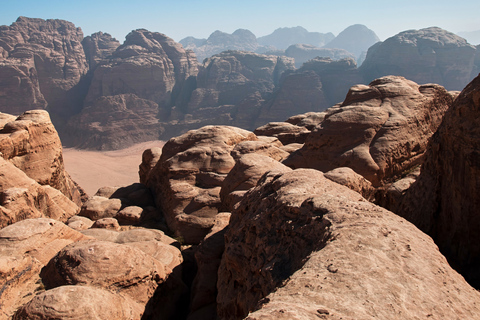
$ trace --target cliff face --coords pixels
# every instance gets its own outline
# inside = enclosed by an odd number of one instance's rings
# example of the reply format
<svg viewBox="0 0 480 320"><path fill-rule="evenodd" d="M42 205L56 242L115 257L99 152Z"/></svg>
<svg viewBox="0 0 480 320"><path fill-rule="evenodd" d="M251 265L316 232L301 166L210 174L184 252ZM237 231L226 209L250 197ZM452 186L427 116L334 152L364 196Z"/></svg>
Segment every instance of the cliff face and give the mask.
<svg viewBox="0 0 480 320"><path fill-rule="evenodd" d="M432 236L441 250L456 268L472 283L477 286L480 284L479 261L480 247L476 237L480 231L480 225L478 219L478 210L480 203L477 195L480 187L479 156L479 146L480 80L479 76L465 88L445 115L443 121L438 130L429 142L425 156L425 160L420 176L408 191L400 206L398 213Z"/></svg>
<svg viewBox="0 0 480 320"><path fill-rule="evenodd" d="M3 60L2 66L8 70L6 75L2 72L2 82L6 84L0 89L6 91L1 95L10 95L10 89L27 95L12 105L7 101L3 101L2 111L18 114L32 108L31 104L25 104L22 109L21 103L29 102L34 104L35 108L45 108L48 100L48 107L56 116L69 117L81 107L81 97L85 88L79 83L88 70L88 66L82 45L83 35L82 31L69 22L61 20L46 20L21 17L9 27L3 26L0 31L0 40ZM11 78L12 73L16 74L17 78ZM19 68L12 67L19 64Z"/></svg>
<svg viewBox="0 0 480 320"><path fill-rule="evenodd" d="M470 82L476 48L466 42L466 40L454 34L436 27L426 28L427 29L405 31L371 47L368 52L365 60L360 69L366 80L371 81L382 76L391 75L399 75L419 83L437 83L449 90L461 90Z"/></svg>

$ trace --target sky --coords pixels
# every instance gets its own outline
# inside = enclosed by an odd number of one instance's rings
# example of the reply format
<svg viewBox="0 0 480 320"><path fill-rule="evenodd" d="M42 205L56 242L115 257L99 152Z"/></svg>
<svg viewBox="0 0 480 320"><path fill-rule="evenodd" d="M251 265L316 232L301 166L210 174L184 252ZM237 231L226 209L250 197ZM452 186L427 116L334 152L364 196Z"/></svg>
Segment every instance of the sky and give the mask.
<svg viewBox="0 0 480 320"><path fill-rule="evenodd" d="M270 34L277 28L301 26L312 32L332 33L336 35L349 26L355 24L362 24L373 30L382 40L406 30L436 26L455 33L480 30L480 0L458 0L454 1L430 0L375 1L371 0L356 1L328 0L245 0L241 1L225 0L141 0L118 0L114 1L90 0L75 1L69 0L0 0L0 25L10 25L20 16L47 19L61 19L69 21L82 28L85 36L100 31L109 33L122 43L130 31L141 28L163 33L177 41L189 36L206 39L215 30L231 33L240 28L250 30L258 37Z"/></svg>

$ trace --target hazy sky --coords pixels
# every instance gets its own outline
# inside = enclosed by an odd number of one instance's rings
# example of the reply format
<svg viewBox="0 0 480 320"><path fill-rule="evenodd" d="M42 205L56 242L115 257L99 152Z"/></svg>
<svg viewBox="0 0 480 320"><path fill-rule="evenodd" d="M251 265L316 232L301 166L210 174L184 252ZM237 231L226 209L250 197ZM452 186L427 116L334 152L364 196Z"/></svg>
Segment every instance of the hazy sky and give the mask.
<svg viewBox="0 0 480 320"><path fill-rule="evenodd" d="M187 36L193 36L197 38L207 38L215 29L230 33L239 28L249 29L258 37L269 34L279 27L287 27L302 26L309 31L332 32L336 35L347 27L353 24L363 24L375 31L382 40L405 30L436 26L455 32L480 30L480 0L458 0L454 1L428 0L376 1L372 0L354 1L328 0L245 0L241 1L225 0L139 0L118 0L114 1L86 0L79 1L67 0L1 0L0 25L10 25L20 16L48 19L61 19L73 22L77 27L81 27L85 35L100 31L109 33L122 43L130 30L142 28L163 33L177 41Z"/></svg>

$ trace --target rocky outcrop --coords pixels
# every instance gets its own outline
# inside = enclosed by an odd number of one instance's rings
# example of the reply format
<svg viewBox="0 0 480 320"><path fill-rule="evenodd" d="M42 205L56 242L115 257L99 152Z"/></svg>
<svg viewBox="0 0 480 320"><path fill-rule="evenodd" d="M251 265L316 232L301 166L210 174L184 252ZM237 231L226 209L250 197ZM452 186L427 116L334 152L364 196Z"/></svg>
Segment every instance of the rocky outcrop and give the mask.
<svg viewBox="0 0 480 320"><path fill-rule="evenodd" d="M18 310L12 319L44 319L48 320L59 319L117 319L121 320L138 319L143 315L142 306L129 299L122 296L103 289L85 286L63 286L38 294L29 302Z"/></svg>
<svg viewBox="0 0 480 320"><path fill-rule="evenodd" d="M85 89L81 80L88 70L88 66L81 42L83 38L83 32L71 23L63 20L48 20L20 17L10 27L3 26L0 31L0 40L3 57L1 79L3 92L0 106L3 111L19 114L32 108L45 108L47 101L49 110L56 116L66 118L79 110ZM12 91L20 94L21 98L16 95L11 95Z"/></svg>
<svg viewBox="0 0 480 320"><path fill-rule="evenodd" d="M321 47L328 43L336 37L330 32L329 33L309 32L304 27L296 26L298 27L284 28L279 28L275 30L272 34L257 38L258 43L265 46L272 46L278 49L285 50L290 46L296 44L303 44L312 45L317 47Z"/></svg>
<svg viewBox="0 0 480 320"><path fill-rule="evenodd" d="M82 41L82 45L85 52L86 58L89 64L89 69L94 70L104 59L108 59L113 53L120 45L120 42L113 38L109 33L98 32L86 37Z"/></svg>
<svg viewBox="0 0 480 320"><path fill-rule="evenodd" d="M226 211L231 212L242 199L247 192L247 191L256 186L261 177L267 172L271 171L281 173L291 171L291 169L270 157L260 153L255 152L246 154L237 159L235 165L228 174L224 181L220 192L220 196L222 201L222 209Z"/></svg>
<svg viewBox="0 0 480 320"><path fill-rule="evenodd" d="M298 69L307 61L317 57L326 58L330 58L333 60L349 59L347 58L355 59L355 57L352 53L340 48L320 48L313 45L303 44L295 44L288 47L285 51L285 55L295 59L295 65Z"/></svg>
<svg viewBox="0 0 480 320"><path fill-rule="evenodd" d="M349 167L367 179L375 186L400 178L406 171L420 163L429 137L435 132L445 111L452 103L455 95L448 92L441 86L431 84L420 85L401 77L390 76L374 80L369 86L358 85L351 88L343 103L329 109L322 123L308 136L304 146L283 162L294 168L306 167L313 168L326 172L339 167Z"/></svg>
<svg viewBox="0 0 480 320"><path fill-rule="evenodd" d="M4 159L10 162L25 173L29 177L33 179L38 183L42 185L48 185L60 191L67 197L78 205L81 205L81 192L65 170L62 153L62 145L56 130L50 120L49 114L45 111L41 110L32 110L24 113L13 121L4 124L0 131L0 151Z"/></svg>
<svg viewBox="0 0 480 320"><path fill-rule="evenodd" d="M377 78L388 75L398 75L419 83L436 83L442 85L448 90L461 90L472 80L471 75L476 48L466 42L466 40L452 33L436 27L426 28L427 29L405 31L371 47L368 51L367 56L360 69L366 80L371 81Z"/></svg>
<svg viewBox="0 0 480 320"><path fill-rule="evenodd" d="M420 175L417 180L407 192L397 213L406 218L432 237L455 268L471 283L476 287L480 286L479 260L480 248L477 236L480 231L477 215L480 204L477 194L480 187L478 154L480 98L480 77L477 77L465 88L445 115L442 123L429 143Z"/></svg>
<svg viewBox="0 0 480 320"><path fill-rule="evenodd" d="M232 214L229 226L225 236L225 249L218 275L218 314L220 319L242 319L252 312L247 319L311 319L324 318L339 319L343 318L368 319L375 317L387 319L415 319L419 316L445 318L475 318L480 316L480 294L467 284L463 278L450 267L431 239L405 220L386 210L369 203L355 192L326 179L321 172L309 169L301 169L281 174L267 174L260 181L257 187L248 192L238 208Z"/></svg>
<svg viewBox="0 0 480 320"><path fill-rule="evenodd" d="M55 254L65 246L76 241L89 239L90 238L66 226L62 223L52 219L41 218L39 219L29 219L21 221L6 227L0 230L0 319L10 319L15 311L21 306L29 301L32 297L32 293L39 293L42 289L41 281L39 274L41 270Z"/></svg>
<svg viewBox="0 0 480 320"><path fill-rule="evenodd" d="M116 243L96 240L88 240L70 244L58 252L43 270L41 275L46 288L50 289L65 285L80 285L98 287L126 296L140 304L146 305L158 286L165 281L171 269L166 269L161 262L137 248Z"/></svg>
<svg viewBox="0 0 480 320"><path fill-rule="evenodd" d="M208 126L197 130L192 130L183 135L169 140L163 148L161 157L157 164L151 171L147 184L152 190L156 199L157 206L162 209L169 227L177 236L181 236L187 243L198 243L202 240L212 227L220 206L220 191L223 180L236 163L230 154L235 145L243 141L257 140L256 136L251 132L237 128L224 126Z"/></svg>
<svg viewBox="0 0 480 320"><path fill-rule="evenodd" d="M373 45L380 40L374 31L361 24L356 24L346 28L346 29L341 32L331 41L326 44L323 48L338 48L343 49L353 54L357 59Z"/></svg>

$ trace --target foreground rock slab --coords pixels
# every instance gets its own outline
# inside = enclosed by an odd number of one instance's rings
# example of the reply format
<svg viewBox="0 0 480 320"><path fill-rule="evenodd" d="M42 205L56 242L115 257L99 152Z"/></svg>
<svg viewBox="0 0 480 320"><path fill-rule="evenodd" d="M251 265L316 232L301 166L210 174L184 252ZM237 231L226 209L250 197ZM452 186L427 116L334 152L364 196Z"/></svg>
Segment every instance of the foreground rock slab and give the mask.
<svg viewBox="0 0 480 320"><path fill-rule="evenodd" d="M431 239L406 220L365 200L358 193L325 178L321 172L310 169L300 169L282 174L267 174L259 182L258 186L248 192L238 208L232 214L229 227L225 237L225 249L218 275L218 314L221 319L242 319L250 312L248 319L371 319L416 319L420 318L447 319L472 319L480 317L480 294L469 285L447 262Z"/></svg>

